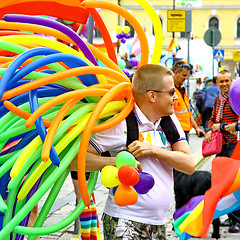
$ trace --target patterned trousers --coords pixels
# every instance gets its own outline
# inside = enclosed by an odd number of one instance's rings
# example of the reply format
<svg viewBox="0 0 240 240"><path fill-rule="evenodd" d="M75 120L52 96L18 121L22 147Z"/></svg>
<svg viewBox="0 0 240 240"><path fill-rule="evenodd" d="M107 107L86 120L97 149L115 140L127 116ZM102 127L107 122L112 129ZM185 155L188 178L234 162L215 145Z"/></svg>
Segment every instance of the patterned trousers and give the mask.
<svg viewBox="0 0 240 240"><path fill-rule="evenodd" d="M112 217L106 214L103 214L102 219L103 223L104 239L109 240L141 240L145 239L152 240L166 240L166 232L165 225L155 225L145 224L129 220Z"/></svg>

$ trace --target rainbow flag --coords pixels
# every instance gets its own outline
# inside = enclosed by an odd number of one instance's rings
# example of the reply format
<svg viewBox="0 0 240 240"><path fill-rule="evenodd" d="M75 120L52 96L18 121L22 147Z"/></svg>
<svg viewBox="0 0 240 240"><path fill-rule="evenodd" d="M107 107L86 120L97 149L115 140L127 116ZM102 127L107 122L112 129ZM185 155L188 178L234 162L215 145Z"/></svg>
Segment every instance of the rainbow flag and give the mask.
<svg viewBox="0 0 240 240"><path fill-rule="evenodd" d="M168 52L172 51L172 50L178 46L176 44L174 38L172 38L170 43L167 49Z"/></svg>
<svg viewBox="0 0 240 240"><path fill-rule="evenodd" d="M168 48L167 49L168 53L170 53L171 52L174 57L176 56L177 52L181 49L180 46L177 46L174 39L172 38L171 42L170 43Z"/></svg>
<svg viewBox="0 0 240 240"><path fill-rule="evenodd" d="M195 207L189 208L185 211L182 210L182 214L177 213L177 218L173 223L175 230L181 239L185 240L193 236L195 237L206 238L210 225L213 219L217 218L223 215L234 211L240 209L240 160L240 142L238 142L232 155L231 158L225 157L218 157L213 159L212 164L212 173L211 188L205 193L204 197ZM226 171L226 166L228 166L228 171Z"/></svg>
<svg viewBox="0 0 240 240"><path fill-rule="evenodd" d="M201 65L197 64L196 67L196 71L203 71L203 69Z"/></svg>
<svg viewBox="0 0 240 240"><path fill-rule="evenodd" d="M136 57L140 55L141 53L141 47L139 39L137 35L136 36L134 40L130 50L130 54L134 54ZM146 24L143 24L142 28L144 29L144 32L146 32Z"/></svg>

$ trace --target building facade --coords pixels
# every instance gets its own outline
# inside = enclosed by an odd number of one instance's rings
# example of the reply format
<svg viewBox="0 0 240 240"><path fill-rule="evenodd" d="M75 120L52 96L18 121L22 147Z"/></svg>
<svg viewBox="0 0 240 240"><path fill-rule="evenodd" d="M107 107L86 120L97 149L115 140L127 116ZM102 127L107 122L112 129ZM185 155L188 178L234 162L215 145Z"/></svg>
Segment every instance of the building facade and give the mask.
<svg viewBox="0 0 240 240"><path fill-rule="evenodd" d="M215 49L224 50L224 59L220 61L221 66L230 70L233 75L238 58L233 59L233 55L237 56L240 55L240 0L200 0L200 6L188 7L188 4L178 6L175 4L181 0L149 0L149 2L153 7L157 13L162 23L163 33L163 50L166 50L173 36L177 45L186 46L187 36L185 32L177 32L173 33L167 31L168 17L168 11L173 9L178 10L191 10L191 26L192 30L190 34L190 41L199 40L203 40L205 32L212 26L217 27L221 34L221 40L218 45L214 47ZM152 23L148 15L136 1L130 0L115 0L114 3L121 6L135 16L141 25L145 24L146 30L150 35L154 35ZM101 11L101 15L110 33L114 32L118 25L124 26L126 23L125 19L112 12L103 9ZM187 3L189 0L183 0L182 1ZM134 34L134 30L132 28L132 35Z"/></svg>

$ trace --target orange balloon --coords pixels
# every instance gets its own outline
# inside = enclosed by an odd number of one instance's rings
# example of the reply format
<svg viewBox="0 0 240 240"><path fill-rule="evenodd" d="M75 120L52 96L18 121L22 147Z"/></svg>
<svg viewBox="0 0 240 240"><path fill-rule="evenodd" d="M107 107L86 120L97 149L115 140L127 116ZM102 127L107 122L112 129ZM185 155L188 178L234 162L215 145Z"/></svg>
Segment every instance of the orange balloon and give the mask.
<svg viewBox="0 0 240 240"><path fill-rule="evenodd" d="M23 110L19 108L9 101L4 101L4 105L7 109L15 114L20 117L27 120L31 115L31 114L26 111ZM51 121L49 120L43 119L43 124L44 122L45 127L50 127L51 123Z"/></svg>
<svg viewBox="0 0 240 240"><path fill-rule="evenodd" d="M21 94L40 87L54 82L63 79L70 77L79 75L92 74L99 74L104 75L115 78L119 80L119 82L129 82L128 78L122 74L111 69L108 69L104 67L89 66L87 67L79 67L55 73L33 81L22 85L20 86L5 92L4 93L1 99L1 101L6 100Z"/></svg>
<svg viewBox="0 0 240 240"><path fill-rule="evenodd" d="M95 8L91 9L88 9L88 10L96 23L102 36L105 43L109 58L116 64L117 64L117 59L113 44L111 38L111 37L108 30L105 25L102 18L98 12Z"/></svg>
<svg viewBox="0 0 240 240"><path fill-rule="evenodd" d="M149 53L149 47L147 39L144 31L142 27L135 17L126 10L123 8L117 5L110 2L102 1L83 1L82 4L85 8L101 8L110 10L120 15L124 18L129 22L136 32L138 36L140 42L141 48L141 59L139 63L139 67L148 63Z"/></svg>
<svg viewBox="0 0 240 240"><path fill-rule="evenodd" d="M72 107L78 102L79 102L79 99L72 99L68 101L67 101L64 105L58 112L54 118L50 127L49 128L44 141L43 145L42 156L42 160L46 162L49 158L51 148L54 137L57 130L60 124L65 116Z"/></svg>
<svg viewBox="0 0 240 240"><path fill-rule="evenodd" d="M132 205L136 203L138 199L138 195L135 189L131 186L126 185L122 184L120 184L117 189L115 193L114 198L115 203L119 206L123 206Z"/></svg>
<svg viewBox="0 0 240 240"><path fill-rule="evenodd" d="M86 177L85 173L86 165L86 157L89 141L92 131L93 128L100 114L109 101L111 100L122 91L128 88L131 92L131 86L130 84L125 82L125 83L122 82L115 86L110 90L102 97L93 111L90 118L85 127L85 129L82 135L82 137L78 155L78 162L77 167L79 186L81 194L81 196L85 205L86 206L90 206L90 200L87 188ZM127 116L125 114L124 118Z"/></svg>

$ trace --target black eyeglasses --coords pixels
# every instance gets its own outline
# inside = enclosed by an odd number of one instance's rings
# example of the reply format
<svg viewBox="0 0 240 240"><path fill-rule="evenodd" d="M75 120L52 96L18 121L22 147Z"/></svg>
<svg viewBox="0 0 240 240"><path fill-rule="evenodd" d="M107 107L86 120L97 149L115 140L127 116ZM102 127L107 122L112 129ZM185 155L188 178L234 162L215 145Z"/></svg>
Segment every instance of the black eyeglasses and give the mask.
<svg viewBox="0 0 240 240"><path fill-rule="evenodd" d="M150 91L161 93L163 92L164 94L164 92L169 93L170 96L173 96L175 93L175 88L169 91L153 90L147 90L147 92Z"/></svg>

